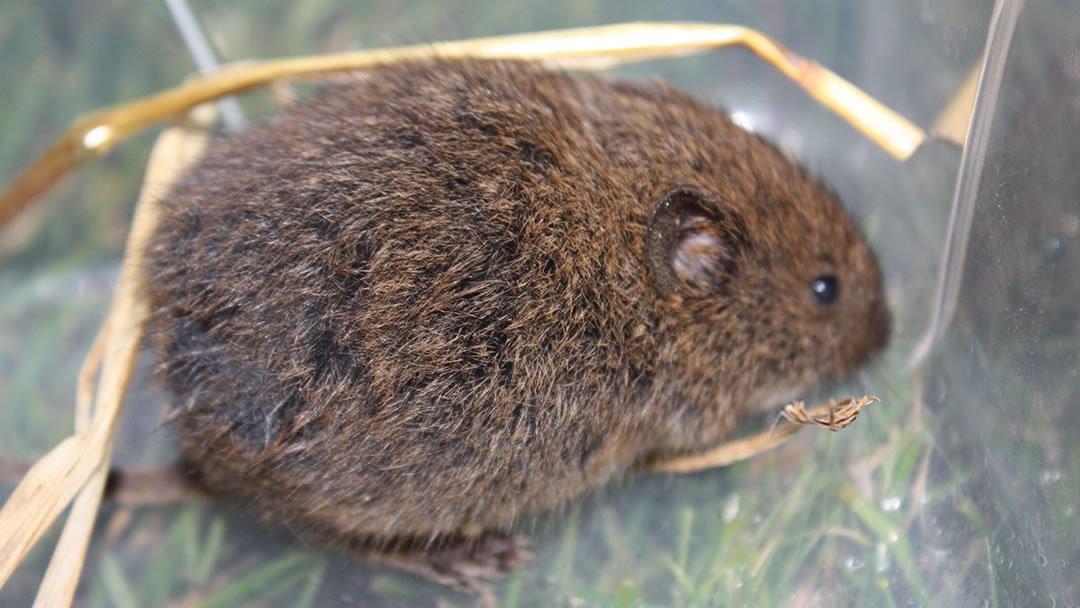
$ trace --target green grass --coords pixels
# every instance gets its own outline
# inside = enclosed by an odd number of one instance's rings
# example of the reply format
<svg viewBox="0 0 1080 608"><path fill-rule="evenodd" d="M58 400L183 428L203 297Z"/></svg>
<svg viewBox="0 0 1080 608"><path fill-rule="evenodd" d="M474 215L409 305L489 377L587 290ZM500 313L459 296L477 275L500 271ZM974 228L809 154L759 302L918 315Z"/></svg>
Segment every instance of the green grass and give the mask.
<svg viewBox="0 0 1080 608"><path fill-rule="evenodd" d="M1035 379L1017 376L1024 354L1010 349L1008 328L990 323L973 333L958 329L916 377L902 360L923 330L959 154L937 144L902 165L889 159L743 51L732 51L629 68L631 74L658 75L724 105L765 109L771 135L792 147L854 207L882 258L899 327L895 347L854 384L836 389L834 395L869 392L883 398L842 433L807 430L794 443L746 463L694 475L632 475L521 531L533 534L536 559L494 589L501 605L692 606L993 606L1065 604L1078 593L1080 454L1066 417L1077 392L1065 362ZM919 14L917 3L842 3L812 12L799 3L591 2L445 7L439 4L243 1L194 3L229 60L340 50L359 43L370 46L639 19L735 21L764 29L851 79L926 125L980 52L989 6L960 2ZM43 202L45 212L12 234L17 245L0 242L0 450L25 457L38 456L71 430L75 372L103 313L152 134L147 133L71 177ZM135 509L106 505L88 557L78 601L85 606L230 606L415 605L476 606L483 600L303 544L283 530L262 526L236 504ZM192 69L162 6L130 0L72 3L52 1L0 4L0 101L5 135L0 140L0 182L7 182L79 113L175 85ZM123 421L118 448L120 462L168 461L176 451L170 427L158 428L163 396L143 373ZM0 605L29 605L48 556L40 545L0 595ZM746 421L746 433L766 427L771 417ZM991 309L976 291L967 305ZM265 107L264 98L245 100L250 111Z"/></svg>

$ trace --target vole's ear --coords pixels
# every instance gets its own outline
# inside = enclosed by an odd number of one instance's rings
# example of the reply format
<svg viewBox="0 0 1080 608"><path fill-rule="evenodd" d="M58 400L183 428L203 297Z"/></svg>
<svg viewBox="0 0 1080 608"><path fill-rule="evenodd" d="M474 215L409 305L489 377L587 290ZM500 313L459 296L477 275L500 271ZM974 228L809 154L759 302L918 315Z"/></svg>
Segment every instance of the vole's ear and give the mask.
<svg viewBox="0 0 1080 608"><path fill-rule="evenodd" d="M687 295L704 295L721 292L735 275L735 255L745 243L745 229L741 221L697 188L682 186L669 191L656 205L649 223L646 241L646 258L656 284L662 292L682 292Z"/></svg>

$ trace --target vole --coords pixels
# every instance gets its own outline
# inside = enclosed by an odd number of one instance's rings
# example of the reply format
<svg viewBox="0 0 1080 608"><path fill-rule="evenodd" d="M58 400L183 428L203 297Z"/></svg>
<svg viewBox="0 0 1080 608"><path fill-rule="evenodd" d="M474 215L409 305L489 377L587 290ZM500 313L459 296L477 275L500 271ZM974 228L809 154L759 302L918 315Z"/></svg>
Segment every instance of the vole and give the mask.
<svg viewBox="0 0 1080 608"><path fill-rule="evenodd" d="M665 84L610 81L551 72L535 64L511 61L431 60L378 67L285 112L267 124L218 143L161 201L161 222L148 252L153 345L182 435L186 463L211 491L236 495L299 530L366 552L381 552L437 579L470 589L481 576L505 571L522 559L523 545L507 531L518 521L565 503L645 460L704 449L727 435L741 415L858 367L886 344L890 324L875 257L836 198L762 138L734 126L728 116Z"/></svg>

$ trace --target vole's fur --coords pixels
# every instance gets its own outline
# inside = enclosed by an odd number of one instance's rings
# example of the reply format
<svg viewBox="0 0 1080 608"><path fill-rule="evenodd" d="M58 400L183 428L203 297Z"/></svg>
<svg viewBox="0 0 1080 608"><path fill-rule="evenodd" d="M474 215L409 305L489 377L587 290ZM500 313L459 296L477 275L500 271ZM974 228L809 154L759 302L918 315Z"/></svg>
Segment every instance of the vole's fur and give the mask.
<svg viewBox="0 0 1080 608"><path fill-rule="evenodd" d="M247 497L258 506L308 528L355 540L460 538L509 527L520 518L559 505L649 457L700 449L726 436L740 415L779 395L852 370L884 345L889 329L876 261L849 218L830 194L767 143L733 125L728 117L663 84L611 83L553 73L518 62L432 61L376 68L261 127L218 144L162 203L163 217L149 254L156 349L167 386L174 392L187 458L208 488ZM809 284L830 273L838 278L839 296L831 305L817 301Z"/></svg>

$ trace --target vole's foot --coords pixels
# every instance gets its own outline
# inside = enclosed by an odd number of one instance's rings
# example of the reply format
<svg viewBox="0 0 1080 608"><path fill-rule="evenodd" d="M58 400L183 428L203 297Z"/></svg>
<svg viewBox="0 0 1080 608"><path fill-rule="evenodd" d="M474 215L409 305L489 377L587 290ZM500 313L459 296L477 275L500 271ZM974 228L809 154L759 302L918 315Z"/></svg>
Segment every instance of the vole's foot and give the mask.
<svg viewBox="0 0 1080 608"><path fill-rule="evenodd" d="M459 544L442 548L426 555L433 572L439 581L463 590L478 591L485 587L484 582L507 576L514 568L532 558L529 540L526 536L492 532L488 532L475 539L463 541Z"/></svg>
<svg viewBox="0 0 1080 608"><path fill-rule="evenodd" d="M484 532L478 537L447 540L445 544L435 548L396 552L379 556L376 561L404 569L439 583L465 591L481 593L489 591L489 583L510 573L518 566L532 558L528 537L497 532Z"/></svg>

